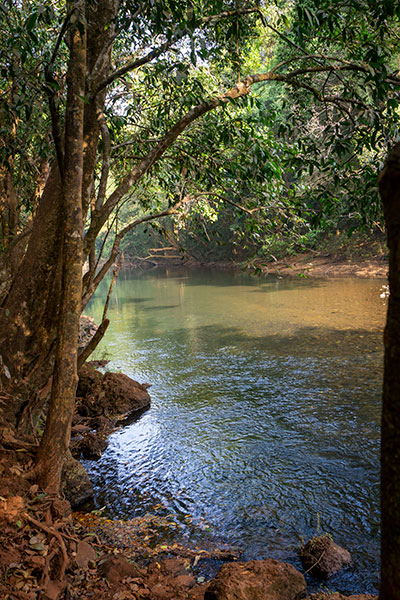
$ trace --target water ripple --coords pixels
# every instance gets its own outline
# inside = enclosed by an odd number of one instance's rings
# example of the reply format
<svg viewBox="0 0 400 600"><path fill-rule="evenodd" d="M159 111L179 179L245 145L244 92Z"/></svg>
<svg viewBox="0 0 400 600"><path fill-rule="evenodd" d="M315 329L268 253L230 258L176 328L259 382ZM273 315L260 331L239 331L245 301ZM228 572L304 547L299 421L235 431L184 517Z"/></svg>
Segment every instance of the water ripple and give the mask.
<svg viewBox="0 0 400 600"><path fill-rule="evenodd" d="M378 577L379 532L378 495L379 418L382 352L380 346L382 306L375 304L374 288L379 302L380 282L306 284L264 284L260 287L252 281L238 286L234 276L223 275L224 284L220 288L214 275L211 289L205 277L142 279L137 289L129 278L117 284L119 302L110 308L111 323L105 344L112 355L111 368L123 370L138 380L151 382L152 408L135 423L113 435L101 460L87 465L95 481L98 504L107 506L109 514L125 519L151 511L175 515L185 536L199 543L210 539L240 545L247 559L271 556L289 561L299 567L295 551L300 539L323 531L331 534L339 544L345 545L354 555L354 568L330 579L329 588L343 593L376 592ZM93 304L92 315L102 309ZM341 322L337 314L343 303ZM311 589L319 588L310 578ZM311 315L305 309L315 305Z"/></svg>

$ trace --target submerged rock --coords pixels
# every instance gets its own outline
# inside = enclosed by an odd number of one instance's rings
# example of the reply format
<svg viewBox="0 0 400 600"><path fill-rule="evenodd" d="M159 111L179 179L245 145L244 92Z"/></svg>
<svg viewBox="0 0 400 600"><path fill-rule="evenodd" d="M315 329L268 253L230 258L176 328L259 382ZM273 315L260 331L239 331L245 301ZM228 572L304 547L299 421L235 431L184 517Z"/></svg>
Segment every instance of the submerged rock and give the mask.
<svg viewBox="0 0 400 600"><path fill-rule="evenodd" d="M241 563L231 563L223 565L217 576L211 583L205 593L204 600L300 600L306 597L306 584L303 575L291 565L272 559L256 561L258 560Z"/></svg>
<svg viewBox="0 0 400 600"><path fill-rule="evenodd" d="M337 545L328 535L311 538L299 551L299 555L303 566L305 570L315 577L320 578L327 578L352 562L351 555L347 550Z"/></svg>

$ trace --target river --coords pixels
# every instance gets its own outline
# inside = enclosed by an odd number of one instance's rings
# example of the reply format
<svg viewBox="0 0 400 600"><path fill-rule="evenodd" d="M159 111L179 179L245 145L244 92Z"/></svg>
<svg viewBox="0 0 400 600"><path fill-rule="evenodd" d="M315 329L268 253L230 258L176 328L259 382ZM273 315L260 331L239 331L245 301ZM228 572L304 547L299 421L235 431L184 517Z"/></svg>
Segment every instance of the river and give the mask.
<svg viewBox="0 0 400 600"><path fill-rule="evenodd" d="M170 516L176 522L176 534L189 544L228 543L240 548L244 559L272 557L300 566L295 552L301 540L326 532L353 554L354 566L330 579L323 586L342 593L377 592L379 570L379 429L383 350L382 343L386 299L381 297L384 280L353 279L321 280L259 279L240 273L180 269L148 272L124 271L117 280L109 310L110 326L96 356L110 358L109 370L122 371L138 381L151 383L152 407L140 419L112 435L108 449L99 461L85 463L96 486L96 502L112 517L128 519L148 513ZM107 288L105 281L86 311L99 323ZM310 589L318 589L318 584L309 577Z"/></svg>

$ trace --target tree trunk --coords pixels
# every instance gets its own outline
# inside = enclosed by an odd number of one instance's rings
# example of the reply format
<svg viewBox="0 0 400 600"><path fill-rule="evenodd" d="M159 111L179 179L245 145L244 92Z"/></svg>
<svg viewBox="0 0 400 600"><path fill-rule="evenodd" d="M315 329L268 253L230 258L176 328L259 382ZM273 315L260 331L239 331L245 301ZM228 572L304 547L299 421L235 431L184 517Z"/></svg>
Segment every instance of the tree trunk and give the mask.
<svg viewBox="0 0 400 600"><path fill-rule="evenodd" d="M0 274L0 279L5 279L4 284L0 281L0 356L11 375L11 380L2 379L1 383L6 386L15 398L22 394L27 399L32 391L33 395L46 385L53 371L58 319L62 306L64 292L61 267L65 217L63 184L56 161L50 169L34 218L28 247L16 273L12 272L12 284L8 273ZM118 9L118 0L100 0L94 4L90 2L86 17L88 22L87 59L87 78L91 86L108 77L111 64L112 41L115 30L114 20ZM82 188L81 198L84 214L87 208L87 199L93 180L99 134L98 113L103 109L105 90L89 104L84 104L84 142ZM17 399L15 405L16 420L21 408ZM87 80L82 97L88 96Z"/></svg>
<svg viewBox="0 0 400 600"><path fill-rule="evenodd" d="M389 252L389 281L390 293L384 339L385 350L382 417L381 451L381 575L380 600L400 600L400 570L399 566L400 550L400 144L397 144L389 155L385 169L380 176L380 192L383 202Z"/></svg>
<svg viewBox="0 0 400 600"><path fill-rule="evenodd" d="M77 382L77 356L82 287L82 252L83 230L82 205L84 107L86 71L86 37L84 0L74 4L78 20L70 34L70 54L67 81L68 88L65 123L65 138L63 196L65 222L63 244L62 279L62 300L57 325L57 338L53 379L48 415L37 458L38 481L48 492L59 493L61 473L65 453L69 445L71 424L73 415Z"/></svg>
<svg viewBox="0 0 400 600"><path fill-rule="evenodd" d="M11 385L20 388L22 382L30 375L31 387L42 387L51 373L50 354L54 346L55 330L61 299L60 249L62 245L63 226L62 203L62 187L58 167L54 165L49 176L33 225L27 250L17 272L13 278L12 284L1 305L0 324L0 353L12 376ZM44 366L46 373L41 375Z"/></svg>

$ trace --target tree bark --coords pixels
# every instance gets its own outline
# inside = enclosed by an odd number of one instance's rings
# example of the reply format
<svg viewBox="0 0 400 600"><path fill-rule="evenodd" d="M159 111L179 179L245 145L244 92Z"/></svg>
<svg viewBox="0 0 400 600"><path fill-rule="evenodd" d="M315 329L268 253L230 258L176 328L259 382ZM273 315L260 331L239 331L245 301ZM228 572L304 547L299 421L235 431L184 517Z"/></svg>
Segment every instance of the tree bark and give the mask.
<svg viewBox="0 0 400 600"><path fill-rule="evenodd" d="M74 3L77 16L77 23L71 31L70 40L70 53L67 80L68 88L65 121L65 137L63 199L65 224L64 225L62 272L62 297L57 326L57 338L53 381L48 413L44 432L37 457L38 480L44 490L54 493L59 493L62 466L65 453L69 445L77 382L77 356L82 287L82 252L83 230L82 204L83 159L84 105L83 99L85 92L86 70L86 44L85 7L84 0Z"/></svg>
<svg viewBox="0 0 400 600"><path fill-rule="evenodd" d="M3 382L12 394L22 392L27 397L31 390L41 389L51 376L54 364L54 354L58 317L62 305L63 289L61 264L65 216L63 212L63 184L56 161L52 166L44 187L33 222L28 247L10 284L8 273L4 273L5 283L0 282L0 354L11 375L11 379ZM115 30L114 21L119 4L118 0L99 0L96 4L91 3L87 11L88 30L87 53L87 80L81 97L87 97L88 87L107 77L111 66L111 43ZM88 199L93 180L99 134L98 112L104 103L105 91L90 104L84 103L84 150L81 201L85 217ZM20 406L15 401L15 413L19 412Z"/></svg>
<svg viewBox="0 0 400 600"><path fill-rule="evenodd" d="M397 144L390 153L385 168L380 177L380 192L383 202L389 252L389 281L390 293L384 339L385 350L382 417L381 451L381 575L380 600L400 600L400 571L399 567L400 547L400 144Z"/></svg>
<svg viewBox="0 0 400 600"><path fill-rule="evenodd" d="M58 167L54 165L49 176L33 225L26 253L2 302L0 310L0 353L12 376L10 385L19 388L30 373L30 383L32 387L42 387L50 374L49 367L49 358L55 337L54 333L61 300L60 249L62 245L62 188ZM42 377L41 372L44 365L47 373Z"/></svg>

